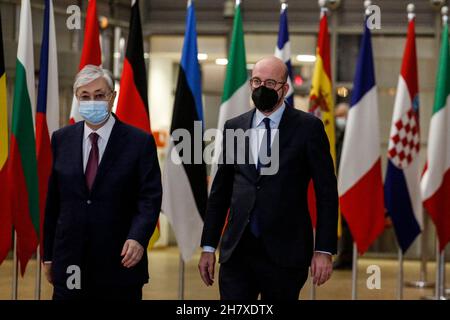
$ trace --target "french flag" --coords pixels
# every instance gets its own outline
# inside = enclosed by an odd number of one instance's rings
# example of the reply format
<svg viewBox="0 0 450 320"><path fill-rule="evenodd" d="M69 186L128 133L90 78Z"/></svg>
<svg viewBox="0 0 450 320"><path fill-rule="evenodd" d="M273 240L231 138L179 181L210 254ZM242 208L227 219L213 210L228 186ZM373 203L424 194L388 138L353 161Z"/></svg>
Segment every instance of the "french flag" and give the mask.
<svg viewBox="0 0 450 320"><path fill-rule="evenodd" d="M384 211L383 188L381 166L377 91L375 78L370 30L365 22L365 27L357 63L351 100L351 106L349 111L340 164L338 185L341 210L348 224L359 253L363 254L382 232L384 228Z"/></svg>
<svg viewBox="0 0 450 320"><path fill-rule="evenodd" d="M275 49L275 56L282 60L286 65L289 74L288 78L289 90L286 96L286 100L290 106L294 106L294 92L292 82L292 69L290 57L291 55L291 49L289 37L288 24L288 18L287 13L288 3L282 3L281 7L278 38L277 45Z"/></svg>
<svg viewBox="0 0 450 320"><path fill-rule="evenodd" d="M392 220L399 245L404 254L421 231L423 216L420 189L420 177L419 158L420 144L418 82L415 37L415 18L411 17L409 22L407 38L400 75L398 81L397 92L394 106L388 151L388 160L385 184L385 205Z"/></svg>
<svg viewBox="0 0 450 320"><path fill-rule="evenodd" d="M39 79L37 103L36 122L36 146L38 173L39 193L40 227L41 241L42 239L42 230L46 197L47 193L48 181L50 175L52 164L52 153L50 143L50 137L53 132L59 128L59 98L58 75L57 50L56 43L54 17L52 0L46 0L45 3L43 34L40 61Z"/></svg>

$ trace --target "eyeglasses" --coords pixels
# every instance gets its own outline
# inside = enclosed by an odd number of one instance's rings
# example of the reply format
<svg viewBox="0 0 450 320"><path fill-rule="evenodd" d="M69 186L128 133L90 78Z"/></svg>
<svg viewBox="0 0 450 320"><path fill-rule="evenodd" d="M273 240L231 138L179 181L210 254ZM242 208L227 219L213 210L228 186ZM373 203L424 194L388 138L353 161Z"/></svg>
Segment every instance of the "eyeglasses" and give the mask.
<svg viewBox="0 0 450 320"><path fill-rule="evenodd" d="M275 89L278 83L283 85L287 82L283 82L277 81L273 79L268 79L264 80L264 81L256 77L250 79L250 85L254 88L256 89L257 88L264 84L265 86L266 87L270 89Z"/></svg>
<svg viewBox="0 0 450 320"><path fill-rule="evenodd" d="M81 95L77 96L77 99L80 101L88 101L92 100L97 101L108 101L112 95L113 93L111 92L107 93L99 92L97 93L96 93L92 96L86 93L82 93Z"/></svg>

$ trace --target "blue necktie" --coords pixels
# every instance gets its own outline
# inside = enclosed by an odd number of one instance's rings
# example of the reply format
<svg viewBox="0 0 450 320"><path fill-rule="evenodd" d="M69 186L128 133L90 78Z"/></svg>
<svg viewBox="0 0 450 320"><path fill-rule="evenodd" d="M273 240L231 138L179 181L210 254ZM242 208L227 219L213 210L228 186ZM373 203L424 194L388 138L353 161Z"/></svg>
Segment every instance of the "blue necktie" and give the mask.
<svg viewBox="0 0 450 320"><path fill-rule="evenodd" d="M262 142L258 154L258 159L257 170L260 174L260 169L266 167L270 166L270 162L265 164L261 163L260 159L261 155L265 153L265 162L269 159L271 155L271 137L270 118L264 118L263 121L265 125L265 133L263 137ZM253 235L258 238L261 235L260 228L259 218L260 214L260 210L256 205L252 213L250 220L250 229Z"/></svg>

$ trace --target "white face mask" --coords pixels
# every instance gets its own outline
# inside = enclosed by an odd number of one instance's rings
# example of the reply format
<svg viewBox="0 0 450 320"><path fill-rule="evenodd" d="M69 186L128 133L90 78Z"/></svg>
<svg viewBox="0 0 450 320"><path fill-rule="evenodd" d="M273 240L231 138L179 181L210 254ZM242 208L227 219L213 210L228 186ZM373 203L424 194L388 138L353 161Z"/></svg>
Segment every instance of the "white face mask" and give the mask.
<svg viewBox="0 0 450 320"><path fill-rule="evenodd" d="M93 125L97 125L102 123L109 117L110 113L108 106L109 106L108 101L98 101L91 100L87 101L79 101L79 112L82 118L88 123Z"/></svg>
<svg viewBox="0 0 450 320"><path fill-rule="evenodd" d="M337 117L336 120L336 127L341 130L345 128L347 120L346 118L342 117Z"/></svg>

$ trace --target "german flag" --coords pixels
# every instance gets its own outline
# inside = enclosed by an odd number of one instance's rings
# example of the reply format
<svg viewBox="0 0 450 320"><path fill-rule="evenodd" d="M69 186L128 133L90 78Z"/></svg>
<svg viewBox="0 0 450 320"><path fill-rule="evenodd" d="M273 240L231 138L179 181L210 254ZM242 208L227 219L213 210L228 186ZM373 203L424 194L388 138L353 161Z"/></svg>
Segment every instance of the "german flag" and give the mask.
<svg viewBox="0 0 450 320"><path fill-rule="evenodd" d="M143 47L143 38L138 1L132 1L129 34L126 52L120 84L120 89L116 112L120 120L128 124L137 127L151 135L151 131L149 113L147 89L146 69L145 65ZM159 222L151 238L149 247L152 247L159 237Z"/></svg>

